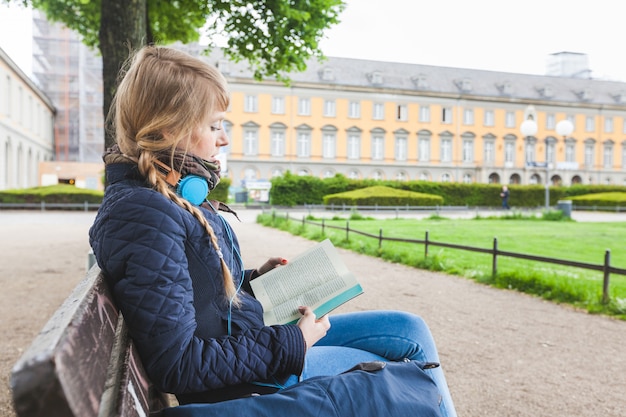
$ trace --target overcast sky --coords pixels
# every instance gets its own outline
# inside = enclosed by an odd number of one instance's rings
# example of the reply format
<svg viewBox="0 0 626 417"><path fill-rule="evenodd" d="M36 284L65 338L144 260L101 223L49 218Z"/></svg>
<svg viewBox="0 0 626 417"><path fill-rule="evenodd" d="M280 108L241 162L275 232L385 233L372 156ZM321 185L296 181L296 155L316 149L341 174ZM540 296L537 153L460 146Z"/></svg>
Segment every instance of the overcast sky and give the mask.
<svg viewBox="0 0 626 417"><path fill-rule="evenodd" d="M626 81L626 50L623 46L626 24L619 0L471 0L348 0L346 9L340 18L342 22L328 31L321 45L325 55L355 58L534 74L545 74L547 56L552 53L567 51L587 54L593 77ZM30 15L14 6L10 9L3 5L0 8L0 46L29 74L32 49Z"/></svg>

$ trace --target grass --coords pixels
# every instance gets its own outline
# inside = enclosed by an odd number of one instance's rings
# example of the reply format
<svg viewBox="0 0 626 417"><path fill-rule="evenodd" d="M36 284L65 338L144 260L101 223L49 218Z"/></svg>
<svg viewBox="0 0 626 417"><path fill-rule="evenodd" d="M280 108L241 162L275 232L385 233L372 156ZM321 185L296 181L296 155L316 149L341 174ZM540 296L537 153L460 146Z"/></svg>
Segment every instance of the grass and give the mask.
<svg viewBox="0 0 626 417"><path fill-rule="evenodd" d="M626 223L580 223L572 221L545 221L563 219L549 212L538 218L512 214L506 218L451 219L437 216L421 220L411 219L370 219L352 212L349 218L325 220L324 234L320 225L302 224L302 220L289 220L268 214L261 215L258 220L262 224L278 228L314 240L331 239L334 244L360 253L419 268L444 272L469 278L496 287L514 289L560 303L566 303L585 309L590 312L613 315L626 320L626 276L610 274L609 303L602 303L603 272L499 256L496 277L492 273L492 255L431 245L426 257L423 244L383 241L379 248L378 236L423 240L427 231L429 242L452 243L491 250L496 238L498 250L601 265L604 261L605 251L611 248L611 266L626 269L626 253L620 244L626 232ZM346 221L351 229L370 234L374 238L351 232L346 240ZM321 220L308 216L307 221L320 224Z"/></svg>

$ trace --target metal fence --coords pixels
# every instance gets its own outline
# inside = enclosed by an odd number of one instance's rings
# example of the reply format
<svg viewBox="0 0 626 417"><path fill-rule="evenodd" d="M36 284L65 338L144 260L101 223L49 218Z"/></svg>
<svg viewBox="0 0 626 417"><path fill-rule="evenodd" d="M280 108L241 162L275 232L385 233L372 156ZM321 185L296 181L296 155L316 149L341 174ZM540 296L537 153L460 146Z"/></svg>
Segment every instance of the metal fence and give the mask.
<svg viewBox="0 0 626 417"><path fill-rule="evenodd" d="M323 235L326 228L345 231L345 237L348 241L350 233L378 240L378 247L381 248L384 241L410 243L424 245L424 257L428 256L429 247L434 246L490 254L492 258L492 276L497 276L498 261L498 257L508 257L540 262L574 267L578 268L603 272L603 280L602 303L608 303L609 299L609 294L610 274L626 275L626 269L614 267L610 265L610 250L605 251L603 262L600 264L596 264L539 256L499 250L497 238L493 238L493 246L490 248L482 248L430 240L428 232L426 230L424 239L419 239L403 238L383 236L383 230L379 229L378 235L365 232L350 228L348 219L344 227L326 224L325 219L321 219L321 222L312 221L302 217L301 222L303 226L307 224L321 227ZM284 218L289 220L289 212L285 212ZM273 218L278 216L274 210L272 213Z"/></svg>

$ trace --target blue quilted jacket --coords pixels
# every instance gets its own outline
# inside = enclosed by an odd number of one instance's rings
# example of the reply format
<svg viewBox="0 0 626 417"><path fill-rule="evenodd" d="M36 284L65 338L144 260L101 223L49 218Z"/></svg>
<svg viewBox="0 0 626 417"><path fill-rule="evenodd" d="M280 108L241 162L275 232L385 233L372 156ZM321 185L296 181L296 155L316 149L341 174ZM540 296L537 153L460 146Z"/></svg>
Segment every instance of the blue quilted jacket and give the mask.
<svg viewBox="0 0 626 417"><path fill-rule="evenodd" d="M109 164L106 169L109 182L102 205L90 230L90 242L99 265L111 287L115 300L129 326L129 330L149 377L161 391L176 394L181 403L198 402L215 402L262 390L251 382L281 380L292 374L299 375L302 371L306 347L301 331L294 325L264 327L262 307L246 290L240 290L241 306L230 308L224 292L220 262L205 230L192 215L159 193L145 186L133 164ZM249 289L250 271L243 271L236 237L225 220L211 210L201 209L218 236L219 244L237 285L241 282L243 289Z"/></svg>

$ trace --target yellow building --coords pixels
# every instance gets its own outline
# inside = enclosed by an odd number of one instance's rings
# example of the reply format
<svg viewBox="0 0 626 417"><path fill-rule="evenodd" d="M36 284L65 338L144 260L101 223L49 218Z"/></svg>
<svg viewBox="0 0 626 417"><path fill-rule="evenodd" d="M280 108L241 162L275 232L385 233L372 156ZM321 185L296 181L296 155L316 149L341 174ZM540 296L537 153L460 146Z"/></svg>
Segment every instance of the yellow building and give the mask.
<svg viewBox="0 0 626 417"><path fill-rule="evenodd" d="M626 83L600 80L510 73L338 58L331 58L321 63L312 60L305 72L290 75L292 82L289 86L273 81L256 81L245 64L229 62L215 52L208 60L219 68L229 81L232 98L226 125L232 143L225 151L227 172L236 187L257 180L266 180L289 171L295 174L329 177L339 173L351 178L364 178L493 183L544 184L547 176L553 184L593 183L626 185ZM566 119L573 123L573 131L565 136L557 134L556 123ZM524 137L520 128L524 120L535 120L537 132Z"/></svg>

